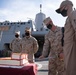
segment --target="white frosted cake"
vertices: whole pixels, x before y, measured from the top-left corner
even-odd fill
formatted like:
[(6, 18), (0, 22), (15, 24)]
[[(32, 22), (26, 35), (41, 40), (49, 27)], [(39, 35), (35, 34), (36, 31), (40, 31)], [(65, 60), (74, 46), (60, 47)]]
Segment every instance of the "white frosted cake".
[(27, 56), (29, 55), (25, 54), (15, 53), (12, 53), (11, 57), (1, 58), (0, 59), (0, 65), (6, 65), (17, 66), (21, 66), (28, 63)]
[(12, 53), (11, 58), (12, 59), (28, 59), (27, 55), (28, 56), (29, 55), (25, 54), (17, 53)]

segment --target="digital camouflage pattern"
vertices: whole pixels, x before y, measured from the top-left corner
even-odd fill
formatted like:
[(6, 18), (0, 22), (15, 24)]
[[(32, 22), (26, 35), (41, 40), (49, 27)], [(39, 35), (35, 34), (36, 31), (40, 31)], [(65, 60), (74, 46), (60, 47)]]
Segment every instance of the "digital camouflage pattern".
[(14, 38), (10, 44), (10, 48), (12, 51), (12, 52), (16, 53), (20, 53), (22, 51), (21, 46), (21, 38), (15, 38), (15, 40)]
[(34, 55), (38, 50), (38, 43), (36, 39), (34, 37), (30, 36), (29, 38), (24, 37), (22, 40), (22, 51), (23, 53), (27, 53), (28, 55), (29, 62), (34, 62), (33, 58), (34, 60)]
[[(61, 43), (62, 36), (62, 32), (60, 27), (57, 27), (55, 31), (51, 31), (51, 30), (48, 32), (49, 33), (45, 35), (45, 41), (43, 49), (42, 55), (46, 57), (48, 55), (49, 57), (49, 65), (48, 66), (49, 70), (48, 75), (57, 75), (58, 72), (58, 75), (63, 75), (64, 69), (64, 64), (63, 60), (59, 58), (59, 54), (63, 52), (63, 49)], [(49, 53), (49, 56), (48, 54)]]

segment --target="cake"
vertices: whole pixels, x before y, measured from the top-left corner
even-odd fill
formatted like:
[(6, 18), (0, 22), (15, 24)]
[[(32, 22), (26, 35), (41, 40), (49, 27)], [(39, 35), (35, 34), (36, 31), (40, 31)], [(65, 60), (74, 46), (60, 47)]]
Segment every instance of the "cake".
[(11, 59), (28, 59), (27, 55), (28, 56), (29, 55), (25, 54), (17, 53), (12, 53), (11, 55)]
[(11, 57), (0, 58), (0, 65), (4, 65), (17, 66), (21, 66), (27, 64), (28, 62), (27, 56), (29, 55), (25, 54), (17, 53), (13, 53), (12, 52)]

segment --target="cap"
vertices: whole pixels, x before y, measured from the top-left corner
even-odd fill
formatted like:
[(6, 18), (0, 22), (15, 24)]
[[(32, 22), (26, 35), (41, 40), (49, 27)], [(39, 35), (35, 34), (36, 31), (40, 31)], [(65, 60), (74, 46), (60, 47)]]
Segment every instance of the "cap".
[(15, 35), (16, 34), (20, 35), (20, 31), (15, 31)]
[(73, 3), (69, 0), (67, 0), (63, 1), (60, 5), (60, 6), (56, 11), (57, 13), (61, 13), (60, 10), (61, 7), (68, 5), (72, 5), (73, 7)]
[(50, 21), (52, 21), (50, 17), (47, 17), (47, 18), (43, 20), (43, 22), (46, 26)]
[(27, 31), (31, 32), (31, 28), (30, 27), (26, 27), (25, 29), (25, 33)]

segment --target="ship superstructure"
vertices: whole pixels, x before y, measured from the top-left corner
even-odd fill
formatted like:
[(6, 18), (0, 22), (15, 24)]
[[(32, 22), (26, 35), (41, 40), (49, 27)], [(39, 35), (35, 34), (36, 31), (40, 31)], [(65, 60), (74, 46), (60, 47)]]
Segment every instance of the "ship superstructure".
[(42, 6), (40, 3), (40, 13), (36, 14), (35, 21), (31, 20), (26, 21), (28, 22), (24, 22), (18, 21), (20, 22), (10, 22), (8, 21), (0, 22), (0, 50), (4, 50), (9, 49), (9, 44), (14, 37), (15, 33), (15, 31), (19, 30), (20, 32), (20, 37), (23, 38), (25, 30), (25, 29), (28, 25), (28, 27), (31, 27), (32, 31), (32, 37), (33, 35), (36, 39), (37, 38), (38, 41), (40, 46), (42, 46), (40, 44), (42, 43), (43, 44), (44, 39), (44, 35), (48, 32), (48, 30), (43, 23), (43, 21), (46, 17), (47, 16), (43, 13), (42, 12)]

